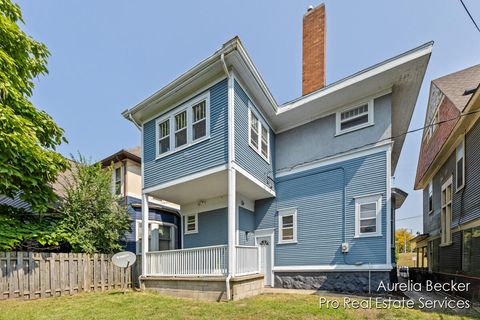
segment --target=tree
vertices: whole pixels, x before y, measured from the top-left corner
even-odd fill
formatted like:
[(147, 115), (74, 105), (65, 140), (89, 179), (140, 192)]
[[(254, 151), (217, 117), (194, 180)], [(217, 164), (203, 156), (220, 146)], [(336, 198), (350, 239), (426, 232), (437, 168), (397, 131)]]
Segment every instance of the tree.
[(126, 232), (130, 231), (130, 219), (127, 209), (114, 194), (112, 188), (112, 167), (107, 170), (103, 169), (100, 163), (90, 164), (81, 155), (79, 161), (72, 166), (70, 178), (66, 179), (65, 186), (65, 197), (59, 209), (63, 216), (62, 227), (68, 234), (68, 240), (74, 252), (95, 253), (93, 252), (110, 253), (117, 251), (122, 248), (121, 242), (125, 236)]
[(46, 211), (58, 199), (50, 185), (54, 182), (59, 172), (64, 171), (68, 166), (66, 161), (54, 148), (66, 141), (63, 131), (46, 112), (38, 110), (30, 100), (34, 87), (34, 79), (47, 73), (47, 59), (49, 52), (45, 45), (32, 39), (20, 29), (18, 22), (24, 23), (19, 6), (8, 0), (0, 0), (0, 194), (12, 197), (19, 195), (21, 199), (29, 203), (34, 211), (41, 213)]
[(400, 228), (402, 229), (397, 229), (395, 232), (395, 241), (396, 251), (400, 253), (411, 252), (412, 248), (412, 244), (410, 240), (414, 238), (413, 234), (406, 229), (404, 228)]

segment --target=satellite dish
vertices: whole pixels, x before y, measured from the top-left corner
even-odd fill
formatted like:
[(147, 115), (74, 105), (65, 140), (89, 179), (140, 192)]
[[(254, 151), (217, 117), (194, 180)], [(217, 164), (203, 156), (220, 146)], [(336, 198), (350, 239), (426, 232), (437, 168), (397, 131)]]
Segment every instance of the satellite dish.
[(126, 268), (133, 265), (135, 263), (136, 259), (136, 255), (133, 253), (129, 251), (123, 251), (125, 252), (120, 252), (115, 254), (112, 258), (112, 261), (115, 266), (123, 268)]

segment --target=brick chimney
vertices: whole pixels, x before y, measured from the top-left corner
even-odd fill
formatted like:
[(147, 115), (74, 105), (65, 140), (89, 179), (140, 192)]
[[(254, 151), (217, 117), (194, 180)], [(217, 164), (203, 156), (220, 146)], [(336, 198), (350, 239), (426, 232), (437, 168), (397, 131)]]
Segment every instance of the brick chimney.
[(305, 14), (303, 18), (303, 44), (302, 79), (302, 95), (305, 95), (322, 88), (325, 86), (325, 50), (326, 46), (325, 42), (326, 36), (326, 26), (325, 5), (323, 4), (316, 7), (310, 6)]

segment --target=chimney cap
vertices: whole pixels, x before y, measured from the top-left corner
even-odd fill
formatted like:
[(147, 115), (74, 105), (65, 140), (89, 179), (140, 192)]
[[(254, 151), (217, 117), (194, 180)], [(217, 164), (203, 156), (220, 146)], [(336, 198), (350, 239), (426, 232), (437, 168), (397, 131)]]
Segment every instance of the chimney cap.
[(309, 5), (307, 9), (307, 12), (309, 12), (313, 10), (314, 8), (314, 6), (313, 5)]

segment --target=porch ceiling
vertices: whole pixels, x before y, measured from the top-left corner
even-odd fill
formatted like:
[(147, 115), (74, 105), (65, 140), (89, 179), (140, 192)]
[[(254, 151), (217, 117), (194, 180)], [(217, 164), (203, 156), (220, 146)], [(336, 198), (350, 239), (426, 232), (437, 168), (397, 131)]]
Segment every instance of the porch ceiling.
[(218, 172), (177, 184), (152, 192), (150, 195), (154, 197), (181, 205), (194, 202), (205, 199), (217, 197), (227, 193), (227, 170), (223, 170)]
[[(159, 199), (165, 200), (180, 205), (188, 204), (225, 195), (228, 193), (228, 171), (225, 169), (220, 171), (202, 176), (150, 192), (149, 195)], [(236, 177), (236, 191), (252, 201), (273, 197), (274, 193), (260, 183), (252, 181), (252, 180), (237, 170)]]

